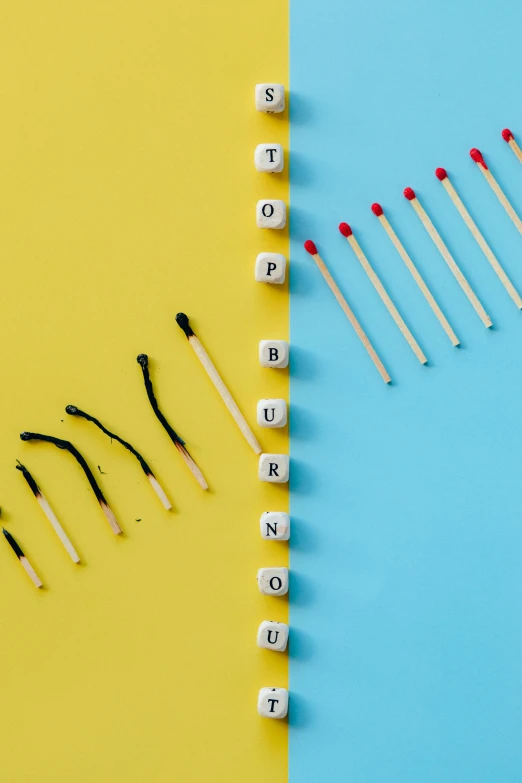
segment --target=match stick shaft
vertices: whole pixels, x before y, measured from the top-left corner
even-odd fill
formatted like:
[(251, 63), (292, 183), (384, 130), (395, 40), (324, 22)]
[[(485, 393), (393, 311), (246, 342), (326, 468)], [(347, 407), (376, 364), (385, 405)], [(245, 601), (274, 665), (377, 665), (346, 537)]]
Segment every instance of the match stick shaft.
[(492, 326), (491, 320), (465, 277), (446, 246), (435, 227), (417, 198), (415, 196), (410, 202), (421, 221), (425, 229), (434, 243), (476, 312), (485, 326), (488, 328)]
[(483, 253), (512, 299), (515, 303), (518, 309), (522, 309), (522, 299), (512, 283), (498, 260), (484, 238), (447, 175), (441, 182), (456, 207), (458, 211)]
[(117, 521), (115, 516), (108, 504), (102, 501), (99, 501), (103, 512), (105, 515), (114, 534), (117, 535), (123, 532)]
[(202, 488), (202, 489), (206, 490), (208, 489), (208, 485), (201, 471), (193, 459), (190, 455), (185, 447), (178, 443), (175, 443), (176, 446), (187, 466)]
[(340, 290), (321, 257), (318, 253), (314, 253), (312, 256), (322, 275), (326, 282), (342, 309), (380, 374), (385, 383), (390, 383), (391, 379), (384, 366), (356, 317), (349, 306)]
[(44, 513), (51, 524), (62, 544), (73, 561), (73, 562), (78, 563), (80, 562), (80, 558), (70, 540), (63, 529), (60, 523), (45, 497), (40, 493), (36, 498)]
[(191, 345), (214, 385), (218, 391), (225, 404), (245, 438), (256, 454), (260, 454), (262, 449), (250, 428), (234, 399), (225, 385), (207, 353), (197, 336), (193, 334), (188, 338)]
[(481, 164), (477, 164), (480, 170), (501, 204), (519, 232), (522, 234), (522, 221), (517, 214), (493, 175), (490, 170), (485, 168)]
[(521, 164), (522, 162), (522, 150), (514, 138), (511, 138), (509, 142), (508, 141), (509, 145), (518, 159)]
[(148, 473), (147, 477), (152, 487), (159, 498), (163, 505), (166, 510), (171, 510), (172, 506), (166, 494), (157, 480), (153, 475), (149, 474)]
[(378, 219), (379, 219), (396, 250), (407, 267), (447, 335), (454, 346), (458, 346), (460, 342), (421, 275), (385, 215), (381, 214)]
[(31, 579), (33, 583), (37, 588), (42, 588), (43, 584), (26, 557), (25, 555), (19, 558), (21, 564)]
[(371, 282), (403, 336), (421, 364), (427, 364), (427, 359), (385, 289), (382, 283), (361, 248), (354, 235), (350, 234), (347, 238), (348, 242)]

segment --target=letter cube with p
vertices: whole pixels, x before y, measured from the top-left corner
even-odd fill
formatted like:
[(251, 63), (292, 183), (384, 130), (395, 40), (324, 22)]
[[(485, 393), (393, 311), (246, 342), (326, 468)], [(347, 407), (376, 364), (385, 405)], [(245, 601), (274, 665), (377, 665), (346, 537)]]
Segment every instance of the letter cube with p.
[(277, 253), (262, 252), (257, 255), (255, 265), (255, 281), (273, 284), (283, 284), (285, 280), (286, 264), (286, 259), (284, 255)]
[(269, 718), (280, 719), (285, 718), (288, 712), (288, 691), (283, 688), (270, 688), (266, 687), (260, 689), (258, 697), (257, 709), (260, 716)]
[(289, 479), (289, 459), (288, 455), (282, 454), (278, 454), (262, 453), (259, 458), (258, 471), (259, 480), (271, 483), (286, 483)]
[(258, 569), (257, 579), (259, 590), (263, 595), (278, 596), (285, 595), (288, 591), (289, 582), (288, 571), (286, 567), (268, 567)]
[(257, 110), (266, 113), (279, 113), (283, 111), (285, 107), (285, 92), (284, 85), (275, 83), (263, 83), (255, 85), (255, 105)]
[(261, 340), (259, 344), (259, 359), (261, 367), (269, 367), (281, 369), (288, 367), (289, 357), (289, 352), (288, 343), (283, 340)]
[(283, 229), (286, 224), (286, 206), (284, 201), (276, 199), (264, 199), (258, 201), (256, 207), (256, 223), (259, 228), (270, 229)]
[(272, 621), (263, 621), (259, 627), (257, 637), (257, 643), (259, 647), (275, 651), (285, 652), (287, 646), (289, 631), (289, 626), (284, 623)]

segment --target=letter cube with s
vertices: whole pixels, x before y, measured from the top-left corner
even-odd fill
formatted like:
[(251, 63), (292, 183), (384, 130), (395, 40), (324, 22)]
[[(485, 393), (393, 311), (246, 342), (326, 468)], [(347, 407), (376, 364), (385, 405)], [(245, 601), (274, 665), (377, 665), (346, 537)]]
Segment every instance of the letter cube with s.
[(255, 86), (255, 106), (258, 111), (268, 113), (279, 113), (285, 110), (285, 90), (284, 85), (275, 83), (262, 83)]
[(277, 173), (282, 171), (284, 167), (284, 153), (281, 145), (274, 143), (265, 143), (257, 145), (254, 155), (254, 164), (258, 172)]
[(259, 690), (257, 707), (259, 715), (263, 717), (278, 719), (284, 719), (288, 712), (288, 691), (283, 688), (272, 688), (266, 687)]
[(276, 540), (285, 541), (290, 538), (290, 518), (287, 512), (268, 511), (263, 513), (260, 518), (260, 530), (262, 538), (269, 540)]
[(287, 646), (289, 631), (289, 627), (286, 623), (271, 621), (263, 621), (259, 627), (257, 635), (257, 645), (262, 648), (268, 649), (274, 651), (284, 652)]
[(257, 419), (259, 426), (269, 428), (280, 428), (285, 426), (287, 422), (287, 407), (285, 399), (260, 399), (257, 404)]
[(259, 344), (259, 359), (261, 367), (269, 367), (281, 369), (288, 367), (289, 357), (289, 350), (288, 343), (283, 340), (261, 340)]
[(283, 229), (286, 225), (286, 206), (284, 201), (277, 199), (262, 199), (257, 202), (256, 209), (256, 223), (259, 228), (268, 229)]
[(289, 479), (289, 459), (288, 455), (282, 454), (276, 454), (262, 453), (259, 458), (258, 473), (260, 480), (271, 483), (286, 483)]
[(262, 594), (270, 596), (280, 596), (285, 595), (288, 591), (289, 582), (288, 571), (287, 567), (272, 567), (270, 568), (261, 568), (258, 570), (257, 579), (259, 589)]
[(284, 255), (277, 253), (262, 252), (257, 255), (255, 266), (255, 281), (273, 284), (283, 284), (285, 280), (286, 266), (286, 259)]

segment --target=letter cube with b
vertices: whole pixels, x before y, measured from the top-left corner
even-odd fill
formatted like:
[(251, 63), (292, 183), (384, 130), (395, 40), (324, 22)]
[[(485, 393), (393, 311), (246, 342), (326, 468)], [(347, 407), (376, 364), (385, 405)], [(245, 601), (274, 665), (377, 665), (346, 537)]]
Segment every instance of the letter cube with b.
[(282, 454), (278, 454), (262, 453), (259, 458), (258, 473), (260, 480), (271, 483), (286, 483), (289, 479), (289, 459), (288, 455)]
[(286, 206), (284, 201), (276, 199), (262, 199), (257, 202), (256, 209), (256, 223), (259, 228), (268, 229), (283, 229), (286, 224)]
[(290, 539), (290, 518), (288, 514), (284, 512), (279, 512), (269, 511), (263, 513), (260, 518), (260, 530), (262, 538), (269, 540), (276, 540), (285, 541)]
[(289, 350), (288, 343), (283, 340), (261, 340), (259, 344), (259, 359), (261, 367), (269, 367), (281, 369), (288, 367), (289, 357)]
[(285, 595), (288, 591), (289, 582), (288, 571), (287, 567), (272, 567), (270, 568), (261, 568), (258, 570), (257, 579), (259, 589), (262, 594), (272, 596), (280, 596)]
[(277, 173), (282, 171), (284, 167), (284, 153), (281, 145), (274, 143), (265, 143), (257, 145), (254, 155), (254, 164), (258, 172)]
[(284, 427), (287, 422), (287, 408), (285, 399), (260, 399), (257, 404), (257, 420), (260, 427), (277, 428)]
[(257, 255), (255, 266), (255, 281), (273, 284), (283, 284), (285, 280), (286, 264), (286, 259), (284, 255), (277, 253), (262, 252)]
[(275, 83), (263, 83), (255, 85), (255, 105), (257, 110), (266, 113), (279, 113), (283, 111), (285, 107), (285, 92), (284, 85)]
[(289, 626), (284, 623), (272, 621), (263, 621), (259, 627), (257, 637), (257, 644), (259, 647), (275, 651), (284, 652), (287, 646), (289, 631)]
[(259, 690), (257, 707), (259, 715), (263, 717), (278, 719), (284, 719), (288, 712), (288, 691), (283, 688), (272, 688), (266, 687)]

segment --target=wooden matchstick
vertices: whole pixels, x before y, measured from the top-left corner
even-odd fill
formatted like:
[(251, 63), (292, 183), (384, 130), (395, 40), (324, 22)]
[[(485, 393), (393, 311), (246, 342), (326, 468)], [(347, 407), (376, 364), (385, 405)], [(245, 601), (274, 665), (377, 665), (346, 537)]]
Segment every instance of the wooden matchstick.
[(347, 302), (318, 252), (315, 243), (311, 240), (307, 240), (304, 244), (305, 249), (313, 258), (323, 277), (348, 319), (350, 323), (383, 379), (386, 384), (390, 383), (391, 379), (388, 373), (356, 317), (349, 306)]
[(194, 477), (203, 490), (208, 490), (208, 485), (201, 471), (187, 450), (185, 442), (171, 426), (159, 408), (154, 392), (148, 368), (148, 356), (145, 354), (140, 354), (137, 358), (137, 362), (141, 365), (147, 395), (153, 411), (172, 441)]
[(7, 541), (17, 556), (21, 564), (31, 579), (33, 583), (37, 588), (41, 588), (43, 584), (31, 565), (21, 548), (11, 534), (4, 528), (1, 529)]
[(484, 176), (486, 180), (518, 231), (522, 234), (522, 220), (521, 220), (488, 167), (481, 152), (478, 149), (474, 148), (470, 150), (470, 156)]
[(455, 347), (461, 344), (459, 340), (440, 308), (435, 299), (411, 258), (386, 217), (380, 204), (374, 203), (371, 208), (373, 213), (377, 216), (381, 224), (401, 258), (404, 262), (447, 335), (450, 340)]
[(504, 129), (502, 132), (502, 137), (509, 145), (513, 151), (520, 163), (522, 163), (522, 150), (514, 138), (512, 132), (508, 129)]
[(348, 224), (343, 222), (339, 224), (339, 231), (345, 237), (368, 277), (403, 336), (420, 363), (424, 365), (427, 364), (427, 359), (385, 289), (381, 281), (365, 255), (355, 237), (351, 228)]
[(77, 461), (83, 470), (98, 502), (114, 534), (121, 534), (122, 530), (117, 521), (94, 476), (82, 454), (68, 441), (38, 433), (27, 432), (23, 432), (19, 435), (22, 441), (41, 441), (53, 444), (60, 449), (68, 451)]
[(31, 474), (25, 466), (17, 460), (16, 469), (22, 473), (34, 496), (53, 528), (65, 549), (74, 563), (80, 563), (80, 558), (70, 540), (61, 525), (50, 505), (46, 499), (37, 483)]
[(218, 392), (240, 430), (247, 441), (256, 454), (260, 454), (262, 449), (235, 401), (222, 379), (204, 347), (191, 328), (187, 315), (179, 312), (176, 316), (176, 320), (179, 326), (185, 334), (190, 344)]
[(492, 326), (491, 320), (484, 309), (470, 285), (450, 253), (443, 240), (416, 196), (412, 188), (406, 188), (404, 191), (404, 196), (411, 204), (422, 223), (425, 229), (437, 248), (473, 307), (485, 326), (488, 328)]
[(142, 456), (132, 445), (104, 427), (104, 426), (99, 420), (83, 411), (73, 405), (69, 405), (65, 408), (66, 414), (77, 416), (85, 419), (91, 422), (112, 440), (116, 440), (126, 449), (135, 456), (155, 492), (166, 510), (170, 510), (172, 506), (167, 496), (154, 475), (150, 467)]
[(522, 299), (507, 275), (500, 263), (487, 243), (450, 180), (444, 168), (437, 168), (435, 172), (436, 176), (442, 183), (445, 189), (472, 235), (508, 293), (515, 303), (518, 309), (522, 309)]

